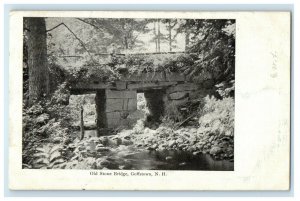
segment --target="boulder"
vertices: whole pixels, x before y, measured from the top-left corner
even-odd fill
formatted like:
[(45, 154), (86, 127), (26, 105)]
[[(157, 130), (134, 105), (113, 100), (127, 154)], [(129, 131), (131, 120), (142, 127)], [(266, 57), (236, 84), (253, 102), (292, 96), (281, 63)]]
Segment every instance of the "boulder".
[(175, 145), (176, 143), (176, 141), (175, 140), (171, 140), (170, 142), (169, 140), (168, 146), (171, 147)]
[(179, 138), (175, 141), (179, 144), (180, 144), (184, 142), (185, 141), (181, 138)]
[(171, 156), (167, 156), (165, 159), (167, 160), (165, 161), (169, 161), (173, 159)]
[(158, 148), (158, 144), (154, 144), (150, 147), (153, 149), (157, 149)]
[(127, 145), (132, 145), (133, 143), (133, 142), (129, 140), (123, 139), (122, 141), (122, 145), (129, 146)]
[(108, 151), (111, 150), (107, 147), (104, 147), (98, 146), (96, 147), (96, 151), (102, 152), (104, 151)]
[(179, 100), (184, 98), (188, 96), (188, 93), (186, 92), (175, 92), (170, 94), (169, 95), (169, 99), (174, 100)]
[(36, 118), (35, 122), (38, 123), (45, 123), (48, 119), (49, 121), (49, 115), (45, 113), (40, 115)]
[(218, 154), (222, 152), (222, 149), (220, 147), (216, 146), (215, 146), (211, 148), (209, 153), (212, 155), (214, 155)]

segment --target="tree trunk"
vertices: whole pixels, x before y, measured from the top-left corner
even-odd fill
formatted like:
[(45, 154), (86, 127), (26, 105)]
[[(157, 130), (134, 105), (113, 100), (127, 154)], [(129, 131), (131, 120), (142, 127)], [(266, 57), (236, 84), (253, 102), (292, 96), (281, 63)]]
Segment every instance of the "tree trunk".
[(81, 134), (80, 139), (81, 141), (84, 137), (84, 127), (83, 112), (83, 106), (81, 106), (80, 111), (80, 132)]
[(29, 32), (28, 43), (28, 58), (29, 80), (29, 105), (32, 105), (35, 101), (40, 99), (40, 98), (49, 94), (49, 72), (47, 64), (47, 55), (46, 32), (46, 26), (44, 18), (27, 18)]
[(155, 52), (158, 52), (158, 46), (157, 39), (156, 26), (156, 22), (154, 21), (153, 23), (154, 27), (153, 32), (154, 30), (154, 35), (155, 47), (155, 49), (156, 47)]
[(185, 50), (187, 50), (189, 45), (190, 39), (190, 32), (189, 28), (186, 28), (185, 31)]
[(160, 20), (158, 20), (158, 37), (157, 41), (158, 45), (158, 52), (160, 52)]
[(171, 20), (169, 20), (168, 23), (169, 27), (168, 25), (169, 31), (169, 51), (172, 52), (172, 33)]
[(125, 49), (128, 50), (129, 49), (127, 36), (124, 37)]

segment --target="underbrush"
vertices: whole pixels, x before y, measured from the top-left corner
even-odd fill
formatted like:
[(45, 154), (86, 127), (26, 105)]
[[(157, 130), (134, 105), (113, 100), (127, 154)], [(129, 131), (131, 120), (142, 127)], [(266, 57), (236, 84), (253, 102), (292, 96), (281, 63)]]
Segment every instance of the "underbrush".
[(224, 135), (225, 136), (233, 136), (234, 134), (234, 99), (230, 97), (226, 98), (221, 99), (223, 100), (218, 100), (214, 97), (210, 98), (208, 96), (204, 98), (205, 103), (203, 108), (200, 110), (199, 115), (200, 116), (199, 121), (199, 129), (202, 129), (204, 134), (208, 134), (212, 133), (215, 135), (220, 136)]
[(67, 157), (64, 151), (64, 146), (73, 141), (74, 135), (71, 135), (74, 131), (70, 125), (73, 120), (72, 117), (68, 103), (69, 96), (67, 84), (63, 83), (52, 95), (51, 99), (43, 99), (30, 107), (23, 105), (23, 126), (22, 149), (22, 160), (23, 168), (51, 168), (61, 162)]
[[(225, 159), (233, 161), (234, 155), (234, 109), (234, 99), (231, 97), (224, 98), (219, 100), (212, 96), (212, 97), (206, 96), (208, 97), (203, 98), (202, 104), (196, 112), (196, 116), (190, 119), (192, 125), (187, 124), (184, 126), (179, 126), (175, 121), (168, 118), (164, 118), (163, 121), (157, 129), (144, 128), (145, 127), (142, 121), (138, 121), (133, 130), (132, 134), (135, 135), (135, 143), (147, 149), (160, 151), (167, 150), (181, 150), (190, 152), (196, 155), (200, 153), (205, 153), (209, 154), (216, 159)], [(198, 120), (197, 126), (193, 121)]]

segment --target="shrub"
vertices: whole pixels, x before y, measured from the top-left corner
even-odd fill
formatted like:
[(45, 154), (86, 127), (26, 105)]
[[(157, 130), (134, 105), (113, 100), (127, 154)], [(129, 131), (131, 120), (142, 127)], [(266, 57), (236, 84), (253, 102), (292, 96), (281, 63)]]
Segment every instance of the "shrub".
[[(66, 106), (68, 100), (69, 92), (68, 94), (67, 84), (64, 83), (54, 92), (50, 100), (45, 98), (30, 107), (26, 107), (24, 103), (23, 108), (23, 126), (22, 149), (22, 162), (24, 168), (29, 168), (46, 167), (48, 168), (53, 166), (51, 159), (48, 164), (45, 162), (46, 160), (36, 157), (35, 157), (38, 150), (44, 150), (45, 154), (41, 154), (38, 156), (44, 156), (47, 154), (51, 157), (47, 151), (51, 151), (45, 147), (50, 146), (51, 148), (54, 144), (58, 144), (62, 145), (67, 144), (72, 141), (73, 136), (71, 127), (72, 118), (70, 115), (70, 111), (69, 106)], [(42, 161), (44, 165), (40, 164)]]
[(217, 100), (217, 99), (213, 97), (211, 98), (207, 96), (207, 97), (204, 98), (205, 104), (203, 108), (201, 109), (200, 114), (199, 122), (200, 128), (198, 129), (202, 130), (203, 135), (204, 134), (208, 134), (212, 133), (215, 135), (220, 136), (224, 135), (225, 136), (233, 136), (234, 134), (234, 99), (229, 97), (230, 98), (225, 98), (221, 100)]

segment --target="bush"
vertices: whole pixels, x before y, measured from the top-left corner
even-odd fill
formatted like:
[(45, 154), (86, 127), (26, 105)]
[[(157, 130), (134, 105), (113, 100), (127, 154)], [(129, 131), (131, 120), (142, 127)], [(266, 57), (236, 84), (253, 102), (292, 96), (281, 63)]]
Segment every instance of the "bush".
[[(56, 144), (65, 145), (72, 141), (72, 131), (71, 126), (72, 118), (70, 114), (69, 106), (65, 105), (68, 101), (69, 92), (68, 94), (67, 84), (64, 83), (55, 91), (50, 100), (48, 99), (42, 99), (41, 101), (37, 102), (31, 107), (27, 107), (23, 103), (23, 125), (22, 148), (22, 162), (24, 168), (31, 168), (44, 167), (48, 168), (51, 166), (55, 165), (52, 160), (48, 160), (48, 163), (45, 163), (46, 159), (42, 159), (35, 156), (44, 156), (48, 154), (50, 158), (52, 152), (48, 152), (46, 147), (52, 147)], [(45, 154), (36, 154), (41, 152), (41, 150), (45, 150)]]
[(207, 97), (204, 98), (205, 104), (200, 113), (199, 123), (200, 127), (199, 129), (202, 130), (202, 133), (207, 134), (213, 133), (214, 135), (221, 136), (233, 136), (234, 134), (234, 99), (229, 97), (230, 98), (225, 98), (221, 100), (217, 100), (217, 99), (213, 97), (211, 98), (207, 96)]

